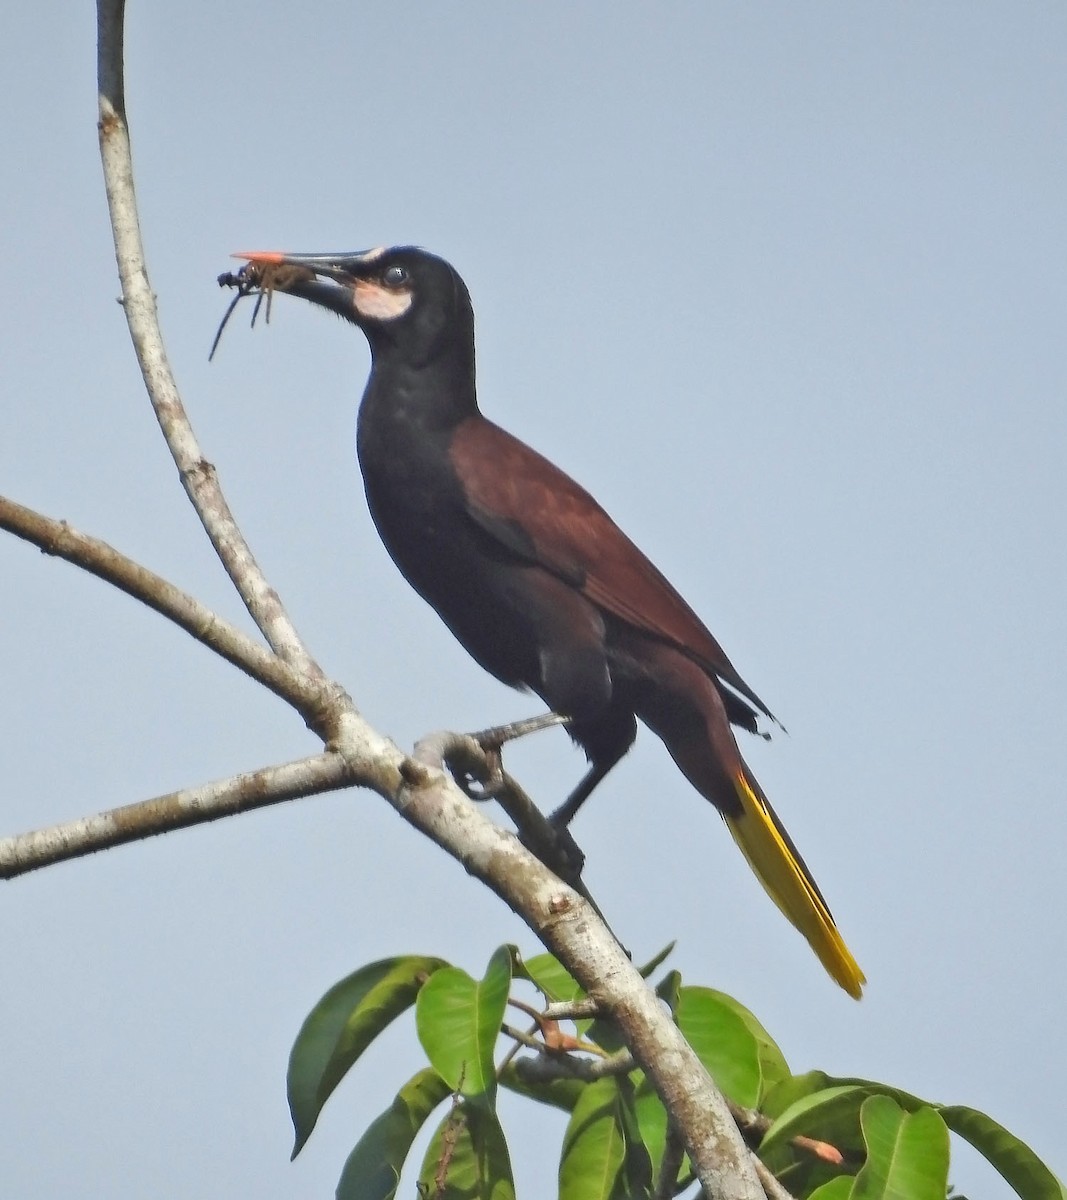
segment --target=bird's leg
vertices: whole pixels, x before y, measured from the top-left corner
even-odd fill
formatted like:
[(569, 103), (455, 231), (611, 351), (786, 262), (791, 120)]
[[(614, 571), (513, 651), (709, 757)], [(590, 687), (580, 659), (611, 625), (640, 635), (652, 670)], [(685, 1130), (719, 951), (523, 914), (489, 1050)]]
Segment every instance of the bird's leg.
[(584, 893), (579, 881), (585, 857), (572, 836), (562, 825), (545, 818), (525, 793), (503, 770), (501, 750), (506, 742), (568, 722), (568, 718), (552, 711), (541, 715), (490, 728), (468, 735), (482, 751), (484, 762), (478, 764), (477, 774), (468, 764), (455, 761), (450, 765), (457, 782), (468, 797), (477, 801), (497, 800), (513, 822), (524, 845), (564, 880)]
[(577, 862), (579, 873), (584, 865), (584, 854), (568, 828), (569, 823), (578, 810), (615, 764), (613, 762), (606, 764), (594, 764), (582, 779), (564, 803), (557, 808), (548, 818), (548, 823), (554, 834), (554, 839), (559, 853), (568, 861)]
[[(607, 926), (606, 919), (580, 877), (584, 856), (564, 830), (565, 840), (561, 841), (558, 830), (537, 808), (518, 783), (501, 770), (498, 802), (514, 823), (522, 844), (557, 876), (586, 900)], [(423, 744), (428, 747), (431, 741), (441, 745), (437, 750), (442, 764), (463, 787), (462, 779), (474, 779), (483, 771), (484, 752), (476, 741), (477, 735), (463, 735), (448, 733), (435, 735)], [(515, 723), (527, 726), (526, 732), (560, 723), (560, 718), (551, 719), (551, 715)], [(575, 853), (572, 857), (566, 849), (572, 845)], [(496, 729), (485, 733), (496, 734)]]
[(521, 787), (509, 776), (502, 772), (503, 784), (496, 799), (515, 826), (521, 843), (560, 878), (584, 896), (591, 900), (581, 880), (581, 872), (585, 857), (568, 832), (561, 840), (560, 832), (541, 812)]
[(565, 830), (582, 805), (614, 766), (617, 760), (608, 762), (594, 763), (568, 797), (550, 816), (549, 820), (562, 834)]
[(582, 805), (630, 748), (636, 735), (636, 718), (627, 706), (621, 706), (611, 714), (609, 719), (583, 725), (572, 725), (570, 731), (574, 740), (585, 748), (590, 761), (589, 769), (565, 801), (549, 818), (549, 823), (554, 829), (562, 851), (569, 856), (582, 854), (567, 827)]

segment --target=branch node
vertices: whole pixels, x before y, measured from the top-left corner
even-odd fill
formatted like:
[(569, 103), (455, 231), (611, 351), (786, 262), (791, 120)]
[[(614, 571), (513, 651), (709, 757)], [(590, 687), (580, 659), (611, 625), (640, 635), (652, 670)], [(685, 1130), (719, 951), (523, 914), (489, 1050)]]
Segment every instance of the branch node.
[(399, 765), (399, 772), (404, 783), (407, 787), (419, 788), (427, 786), (433, 780), (433, 772), (422, 763), (411, 757), (405, 757)]

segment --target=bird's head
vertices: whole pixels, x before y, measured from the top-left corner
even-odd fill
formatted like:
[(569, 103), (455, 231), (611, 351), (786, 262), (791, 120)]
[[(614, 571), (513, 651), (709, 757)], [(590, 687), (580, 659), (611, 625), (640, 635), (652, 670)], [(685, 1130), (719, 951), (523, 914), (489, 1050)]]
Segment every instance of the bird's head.
[(235, 254), (262, 269), (265, 289), (283, 291), (328, 309), (359, 326), (365, 332), (375, 357), (399, 353), (410, 366), (421, 367), (444, 355), (469, 354), (473, 363), (473, 313), (469, 294), (463, 280), (448, 262), (419, 248), (409, 246), (327, 254), (297, 254), (268, 251)]

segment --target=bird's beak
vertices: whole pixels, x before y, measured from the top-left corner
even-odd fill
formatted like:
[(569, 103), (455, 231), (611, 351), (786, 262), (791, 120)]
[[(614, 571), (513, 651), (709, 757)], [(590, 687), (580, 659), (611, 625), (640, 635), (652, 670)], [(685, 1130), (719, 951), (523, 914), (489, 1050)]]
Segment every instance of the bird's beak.
[(314, 275), (349, 284), (358, 272), (359, 267), (366, 262), (365, 252), (347, 252), (323, 254), (300, 254), (271, 251), (253, 251), (249, 252), (235, 252), (232, 257), (242, 259), (266, 267), (288, 266), (310, 270)]
[(364, 253), (346, 252), (327, 254), (301, 254), (272, 251), (235, 252), (232, 257), (242, 259), (264, 270), (263, 283), (264, 290), (278, 291), (293, 295), (328, 309), (349, 320), (354, 320), (353, 296), (361, 265), (365, 267), (366, 257)]

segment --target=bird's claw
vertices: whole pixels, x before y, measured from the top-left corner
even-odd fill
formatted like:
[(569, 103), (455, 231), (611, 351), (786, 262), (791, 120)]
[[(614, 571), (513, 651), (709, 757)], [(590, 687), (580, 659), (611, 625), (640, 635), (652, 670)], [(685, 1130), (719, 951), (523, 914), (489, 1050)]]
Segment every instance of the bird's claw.
[(484, 768), (480, 763), (477, 768), (465, 764), (461, 766), (449, 765), (456, 782), (468, 797), (477, 802), (499, 799), (509, 786), (502, 764), (502, 747), (508, 742), (553, 726), (566, 723), (568, 719), (553, 713), (542, 715), (488, 728), (466, 735), (478, 745), (485, 759)]
[(484, 767), (476, 772), (469, 767), (454, 769), (453, 775), (458, 785), (468, 798), (479, 803), (497, 799), (508, 786), (508, 782), (503, 770), (502, 761), (499, 749), (482, 747), (485, 758)]

